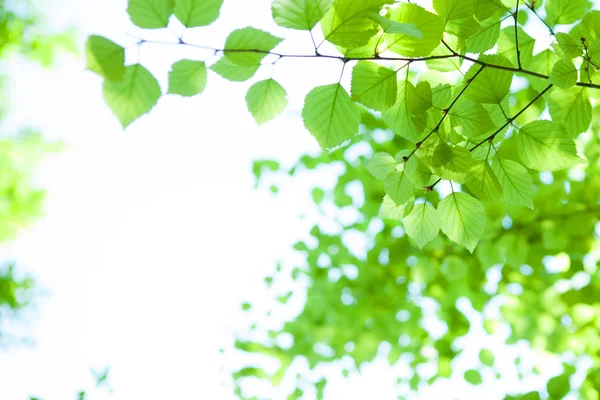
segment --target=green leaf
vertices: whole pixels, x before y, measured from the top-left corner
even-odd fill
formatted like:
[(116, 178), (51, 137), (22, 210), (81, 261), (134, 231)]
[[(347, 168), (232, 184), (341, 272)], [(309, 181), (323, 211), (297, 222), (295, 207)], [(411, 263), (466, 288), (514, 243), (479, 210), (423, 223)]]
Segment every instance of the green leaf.
[(546, 22), (551, 25), (562, 24), (571, 24), (580, 20), (591, 7), (591, 3), (587, 0), (547, 0), (545, 5), (546, 15)]
[(429, 12), (415, 4), (402, 3), (396, 8), (391, 11), (389, 18), (394, 21), (405, 24), (414, 24), (421, 33), (423, 38), (416, 38), (415, 36), (407, 34), (387, 34), (387, 48), (392, 51), (402, 55), (410, 57), (427, 56), (440, 44), (443, 36), (444, 28), (444, 23), (439, 16)]
[(224, 78), (228, 80), (238, 82), (242, 82), (252, 78), (261, 66), (260, 62), (258, 62), (254, 65), (249, 65), (245, 66), (232, 63), (228, 58), (224, 56), (209, 68)]
[(353, 69), (352, 76), (352, 84), (351, 89), (352, 99), (376, 111), (382, 111), (393, 106), (396, 101), (397, 91), (397, 82), (396, 71), (381, 66), (376, 63), (368, 61), (359, 61)]
[(573, 87), (568, 89), (555, 89), (550, 95), (548, 101), (549, 111), (553, 121), (563, 126), (571, 136), (576, 136), (580, 133), (586, 131), (590, 126), (592, 119), (592, 108), (588, 94), (588, 90), (583, 87)]
[(364, 0), (360, 1), (350, 0), (335, 0), (333, 5), (325, 15), (321, 21), (322, 30), (325, 39), (331, 43), (346, 48), (354, 48), (366, 45), (369, 41), (379, 30), (377, 23), (368, 16), (372, 12), (379, 13), (383, 5), (391, 3), (392, 0)]
[(441, 201), (438, 206), (439, 211), (442, 224), (441, 229), (447, 235), (449, 239), (466, 248), (472, 253), (484, 233), (486, 217), (484, 209), (481, 203), (476, 199), (466, 193), (458, 192), (453, 192)]
[[(446, 44), (453, 50), (460, 54), (465, 54), (465, 45), (464, 41), (456, 36), (449, 34), (445, 34), (444, 39), (444, 43), (442, 43), (432, 51), (431, 56), (449, 56), (454, 54), (446, 46)], [(427, 60), (426, 64), (429, 69), (431, 69), (443, 72), (451, 72), (460, 70), (463, 60), (459, 57), (450, 57), (448, 58), (444, 58)]]
[(385, 191), (394, 202), (398, 205), (402, 205), (410, 200), (413, 195), (413, 183), (404, 171), (397, 171), (388, 175), (384, 182), (384, 187)]
[(557, 87), (565, 89), (574, 86), (577, 82), (578, 77), (577, 70), (573, 64), (570, 60), (559, 60), (554, 66), (551, 72), (550, 77), (550, 81)]
[(166, 28), (170, 17), (173, 12), (173, 0), (129, 0), (127, 10), (133, 23), (141, 28), (148, 29), (153, 29)]
[[(549, 49), (545, 49), (539, 53), (534, 56), (531, 65), (527, 67), (531, 70), (544, 75), (549, 75), (554, 65), (558, 60), (559, 58), (556, 53)], [(540, 78), (529, 76), (528, 79), (530, 82), (532, 87), (539, 92), (548, 86), (548, 80)]]
[(499, 200), (502, 196), (502, 188), (497, 177), (487, 161), (481, 161), (476, 164), (469, 172), (466, 176), (465, 181), (467, 186), (471, 191), (475, 195), (484, 201), (494, 201)]
[(272, 13), (274, 21), (280, 26), (287, 28), (301, 30), (312, 30), (330, 8), (334, 0), (274, 0), (272, 4)]
[(483, 382), (482, 377), (479, 371), (472, 369), (468, 369), (470, 370), (465, 371), (464, 376), (465, 380), (471, 384), (474, 385), (479, 385)]
[(491, 49), (498, 41), (501, 25), (500, 21), (493, 21), (483, 22), (479, 30), (466, 39), (466, 47), (468, 52), (475, 53), (480, 53)]
[(230, 33), (226, 41), (224, 54), (227, 59), (234, 64), (245, 66), (253, 66), (257, 64), (275, 47), (284, 40), (264, 31), (250, 27), (238, 29)]
[(412, 114), (418, 115), (424, 113), (432, 107), (432, 90), (429, 82), (425, 81), (420, 81), (412, 91), (411, 89), (408, 93), (409, 97), (407, 102), (409, 110)]
[(409, 108), (411, 101), (415, 96), (415, 88), (410, 82), (404, 81), (399, 84), (396, 103), (389, 109), (384, 111), (382, 116), (386, 123), (393, 132), (411, 141), (416, 142), (420, 139), (427, 123), (427, 116), (425, 113), (417, 115), (412, 113)]
[[(517, 58), (515, 34), (514, 26), (510, 26), (501, 30), (498, 42), (498, 54), (499, 54), (507, 58), (513, 65), (518, 65)], [(529, 65), (533, 58), (533, 52), (536, 40), (531, 37), (520, 27), (518, 27), (518, 37), (520, 58), (522, 65)]]
[[(486, 68), (472, 81), (472, 82), (465, 92), (465, 97), (470, 100), (481, 103), (500, 104), (509, 91), (512, 82), (513, 74), (512, 72), (494, 68)], [(513, 67), (509, 60), (502, 56), (498, 55), (481, 55), (478, 60), (491, 64), (499, 65), (507, 67)], [(482, 66), (475, 64), (467, 71), (465, 79), (471, 79)]]
[(510, 204), (521, 205), (533, 209), (533, 183), (532, 178), (528, 171), (521, 165), (514, 161), (495, 157), (492, 164), (492, 168), (495, 173), (502, 188), (504, 200)]
[(394, 157), (387, 153), (383, 152), (379, 152), (374, 155), (369, 162), (365, 168), (377, 179), (383, 180), (390, 174), (396, 170), (398, 163)]
[(403, 219), (404, 226), (405, 230), (409, 237), (413, 239), (421, 249), (422, 248), (437, 236), (441, 226), (441, 220), (438, 212), (431, 204), (421, 203), (415, 205), (411, 213)]
[(574, 141), (567, 135), (563, 128), (551, 121), (545, 120), (540, 120), (529, 123), (517, 131), (517, 148), (523, 164), (529, 168), (541, 171), (554, 171), (571, 167), (584, 162), (577, 155)]
[(431, 179), (432, 173), (431, 169), (414, 153), (406, 163), (405, 168), (406, 173), (413, 183), (417, 186), (423, 187), (427, 185)]
[(360, 117), (360, 113), (358, 108), (343, 87), (338, 83), (314, 88), (306, 97), (302, 115), (305, 126), (318, 141), (322, 149), (332, 149), (339, 146), (352, 137), (358, 132)]
[(261, 125), (281, 114), (287, 105), (287, 94), (284, 88), (276, 81), (272, 79), (268, 79), (255, 83), (248, 91), (246, 97), (248, 108), (258, 124)]
[(567, 34), (565, 33), (557, 33), (555, 37), (557, 41), (558, 46), (565, 56), (566, 57), (572, 59), (581, 56), (583, 51), (583, 47), (581, 42), (576, 41)]
[(126, 67), (123, 79), (119, 81), (104, 81), (103, 95), (107, 104), (120, 121), (123, 127), (125, 128), (138, 118), (151, 110), (158, 101), (161, 95), (161, 90), (157, 81), (151, 73), (145, 68), (139, 64)]
[(379, 14), (374, 12), (372, 12), (367, 15), (381, 26), (385, 33), (392, 34), (403, 34), (411, 36), (417, 39), (422, 39), (423, 35), (416, 25), (409, 23), (402, 23), (394, 21)]
[(168, 93), (189, 97), (202, 93), (207, 83), (207, 70), (204, 62), (191, 60), (180, 60), (173, 65), (169, 75), (169, 88)]
[(495, 14), (500, 11), (510, 11), (502, 2), (501, 0), (474, 0), (473, 4), (474, 10), (475, 15), (478, 20), (483, 21), (489, 18)]
[(214, 22), (219, 16), (223, 0), (175, 0), (174, 10), (174, 14), (184, 26), (189, 28), (194, 27), (206, 26)]
[(433, 6), (435, 10), (444, 20), (446, 22), (450, 20), (456, 20), (461, 19), (468, 18), (473, 16), (473, 1), (455, 0), (433, 0)]
[(125, 70), (124, 61), (125, 63), (125, 49), (121, 46), (101, 36), (91, 35), (86, 42), (86, 47), (87, 69), (96, 73), (109, 80), (119, 80), (123, 77)]
[(403, 216), (405, 205), (397, 205), (387, 194), (384, 198), (378, 215), (380, 218), (384, 218), (394, 220), (401, 220)]
[(448, 113), (451, 118), (453, 126), (461, 126), (462, 128), (461, 133), (468, 138), (479, 137), (489, 132), (495, 128), (488, 112), (482, 105), (465, 99), (460, 99), (452, 108)]

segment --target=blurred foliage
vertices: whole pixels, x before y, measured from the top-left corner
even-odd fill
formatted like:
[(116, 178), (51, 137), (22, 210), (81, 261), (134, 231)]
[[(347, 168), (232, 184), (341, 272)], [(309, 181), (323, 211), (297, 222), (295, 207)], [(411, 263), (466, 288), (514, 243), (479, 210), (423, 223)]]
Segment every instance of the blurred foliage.
[[(36, 186), (33, 181), (36, 166), (46, 152), (58, 150), (58, 145), (47, 143), (41, 135), (28, 129), (23, 129), (17, 133), (7, 132), (5, 127), (0, 138), (0, 241), (12, 241), (20, 229), (29, 225), (42, 214), (43, 209), (44, 191)], [(24, 58), (38, 62), (43, 66), (49, 66), (60, 50), (74, 51), (74, 42), (72, 34), (68, 32), (53, 33), (45, 26), (35, 1), (22, 1), (0, 0), (0, 59), (4, 64)], [(0, 267), (0, 344), (5, 339), (2, 328), (2, 322), (20, 310), (29, 303), (34, 282), (31, 278), (20, 278), (14, 263), (8, 262), (4, 267)], [(5, 72), (0, 72), (0, 118), (5, 117), (10, 111), (10, 97), (3, 85), (12, 78)]]
[[(489, 383), (490, 371), (500, 380), (505, 372), (495, 366), (498, 348), (488, 349), (485, 340), (466, 344), (480, 349), (479, 358), (465, 371), (455, 369), (456, 361), (466, 348), (459, 341), (472, 331), (488, 338), (502, 328), (509, 328), (505, 346), (525, 341), (532, 350), (565, 360), (563, 373), (550, 379), (540, 392), (513, 393), (508, 386), (506, 399), (561, 399), (570, 392), (577, 399), (598, 400), (600, 395), (600, 289), (598, 225), (600, 210), (600, 125), (596, 119), (591, 134), (580, 136), (580, 143), (589, 164), (570, 170), (534, 175), (535, 211), (498, 202), (485, 205), (488, 224), (483, 238), (473, 255), (441, 235), (421, 249), (405, 234), (400, 219), (411, 210), (379, 210), (385, 189), (365, 168), (367, 160), (378, 151), (393, 153), (410, 148), (411, 144), (385, 131), (381, 121), (372, 115), (363, 113), (365, 135), (345, 149), (316, 157), (304, 156), (289, 171), (268, 160), (257, 161), (254, 170), (259, 184), (277, 173), (295, 175), (344, 166), (334, 188), (318, 187), (313, 190), (313, 198), (320, 213), (320, 222), (314, 225), (308, 239), (297, 242), (293, 248), (303, 256), (304, 263), (280, 269), (265, 281), (268, 288), (293, 279), (300, 287), (292, 294), (273, 293), (279, 302), (285, 302), (290, 295), (306, 299), (301, 312), (278, 329), (260, 333), (261, 328), (284, 317), (284, 310), (270, 312), (251, 327), (253, 333), (237, 340), (236, 347), (246, 352), (262, 354), (280, 361), (280, 369), (272, 374), (260, 366), (246, 367), (233, 375), (240, 398), (257, 398), (248, 378), (268, 379), (275, 386), (287, 378), (296, 379), (296, 389), (287, 399), (314, 398), (301, 395), (307, 388), (319, 399), (323, 398), (324, 377), (320, 366), (351, 360), (353, 368), (343, 369), (345, 375), (368, 364), (378, 356), (387, 358), (390, 366), (408, 364), (410, 373), (398, 376), (398, 398), (405, 398), (443, 378), (465, 380), (473, 385)], [(508, 137), (498, 150), (508, 159), (518, 158), (514, 137)], [(521, 381), (539, 373), (539, 368), (527, 368), (516, 359), (515, 366)], [(483, 321), (483, 329), (473, 324), (474, 318), (466, 315), (464, 303)], [(312, 371), (310, 377), (298, 369), (298, 360), (304, 360)], [(440, 195), (433, 190), (426, 200), (437, 206)], [(570, 386), (570, 379), (577, 374), (583, 379), (582, 385)], [(431, 374), (423, 373), (425, 366), (433, 366)], [(591, 363), (589, 368), (581, 367), (583, 359)], [(244, 304), (243, 309), (252, 312), (251, 304)]]

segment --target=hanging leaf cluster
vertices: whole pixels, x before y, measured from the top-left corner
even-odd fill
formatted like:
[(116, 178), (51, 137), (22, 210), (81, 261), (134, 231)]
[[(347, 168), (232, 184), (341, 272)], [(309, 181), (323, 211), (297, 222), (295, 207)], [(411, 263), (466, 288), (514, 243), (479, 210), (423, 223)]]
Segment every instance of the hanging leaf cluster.
[[(486, 230), (485, 204), (500, 201), (513, 206), (534, 209), (532, 172), (564, 170), (587, 162), (578, 154), (575, 139), (589, 128), (592, 121), (592, 104), (600, 92), (600, 11), (592, 10), (589, 0), (530, 2), (518, 0), (434, 0), (429, 8), (410, 2), (386, 0), (273, 0), (272, 19), (281, 27), (308, 32), (305, 39), (314, 45), (314, 54), (303, 54), (317, 62), (323, 58), (340, 60), (340, 74), (351, 74), (351, 87), (344, 87), (341, 79), (307, 91), (302, 112), (303, 124), (323, 150), (335, 150), (352, 140), (359, 141), (359, 126), (367, 113), (380, 115), (387, 128), (400, 138), (400, 145), (391, 152), (376, 152), (365, 166), (386, 190), (382, 205), (393, 219), (401, 220), (407, 233), (421, 249), (441, 232), (451, 240), (473, 252)], [(197, 47), (222, 56), (209, 67), (204, 60), (182, 60), (175, 63), (169, 74), (168, 94), (194, 96), (203, 92), (210, 72), (234, 82), (248, 81), (265, 63), (280, 68), (277, 59), (298, 56), (276, 52), (284, 39), (250, 26), (231, 31), (221, 48), (205, 43), (189, 43), (179, 36), (174, 44)], [(102, 36), (91, 36), (87, 43), (88, 68), (104, 77), (104, 98), (124, 127), (151, 110), (163, 94), (156, 78), (141, 64), (125, 65), (125, 48)], [(133, 23), (143, 29), (166, 29), (174, 18), (190, 30), (214, 23), (220, 15), (223, 0), (129, 0), (127, 10)], [(253, 83), (246, 96), (247, 108), (259, 125), (267, 122), (286, 111), (287, 90), (272, 78)], [(533, 23), (543, 27), (553, 44), (540, 51), (530, 30)], [(438, 202), (431, 194), (441, 182), (447, 182), (447, 195)], [(153, 41), (141, 38), (139, 46)]]

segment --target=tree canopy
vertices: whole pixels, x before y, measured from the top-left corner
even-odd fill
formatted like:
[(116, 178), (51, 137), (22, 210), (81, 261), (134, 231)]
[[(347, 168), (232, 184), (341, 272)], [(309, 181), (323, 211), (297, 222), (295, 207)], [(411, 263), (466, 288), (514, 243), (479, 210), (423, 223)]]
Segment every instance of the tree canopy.
[[(261, 67), (280, 68), (282, 58), (339, 59), (340, 80), (307, 90), (302, 113), (303, 124), (324, 151), (319, 157), (304, 156), (290, 169), (282, 169), (276, 160), (258, 160), (254, 169), (260, 183), (266, 174), (314, 170), (315, 174), (333, 164), (344, 165), (334, 188), (313, 188), (314, 203), (330, 224), (315, 224), (308, 239), (297, 242), (293, 248), (304, 256), (305, 263), (279, 267), (276, 274), (265, 281), (267, 288), (287, 273), (303, 285), (297, 291), (275, 297), (281, 304), (305, 290), (303, 310), (280, 328), (255, 335), (263, 340), (240, 338), (237, 348), (277, 359), (281, 367), (272, 372), (258, 365), (234, 372), (240, 398), (264, 398), (269, 393), (254, 393), (244, 382), (257, 377), (277, 385), (287, 379), (297, 379), (288, 399), (323, 397), (327, 380), (298, 374), (298, 360), (304, 360), (318, 376), (320, 367), (351, 358), (352, 366), (343, 368), (346, 374), (383, 354), (391, 365), (410, 365), (410, 372), (398, 375), (398, 394), (404, 399), (439, 380), (459, 377), (474, 385), (503, 377), (506, 371), (498, 366), (486, 340), (467, 345), (477, 347), (479, 357), (462, 370), (456, 364), (466, 346), (461, 340), (479, 329), (486, 339), (507, 331), (504, 347), (523, 341), (533, 350), (551, 354), (565, 363), (562, 373), (548, 380), (546, 386), (523, 394), (506, 387), (506, 399), (565, 398), (569, 393), (583, 399), (600, 399), (600, 273), (598, 269), (598, 217), (600, 213), (600, 123), (594, 118), (600, 94), (600, 13), (590, 1), (434, 0), (430, 3), (386, 0), (273, 0), (272, 19), (282, 27), (305, 32), (314, 52), (289, 54), (276, 49), (285, 39), (249, 25), (232, 31), (222, 44), (188, 42), (184, 32), (218, 22), (223, 0), (129, 0), (127, 10), (134, 25), (147, 30), (165, 29), (178, 23), (187, 30), (164, 43), (198, 49), (199, 58), (176, 61), (170, 72), (167, 91), (141, 63), (125, 65), (125, 47), (101, 36), (90, 36), (86, 48), (89, 69), (104, 78), (103, 97), (125, 128), (153, 108), (163, 94), (194, 96), (202, 93), (212, 73), (234, 82), (249, 81)], [(253, 83), (246, 96), (249, 111), (260, 125), (286, 112), (286, 88), (272, 78)], [(539, 368), (514, 361), (520, 380), (537, 374)], [(138, 47), (156, 42), (149, 33), (137, 39)], [(353, 218), (343, 218), (334, 211), (356, 211)], [(538, 40), (540, 28), (546, 31), (551, 41)], [(213, 53), (222, 57), (210, 66), (206, 60)], [(351, 87), (343, 85), (343, 74), (351, 74)], [(474, 325), (475, 318), (470, 310), (484, 323), (482, 329)]]

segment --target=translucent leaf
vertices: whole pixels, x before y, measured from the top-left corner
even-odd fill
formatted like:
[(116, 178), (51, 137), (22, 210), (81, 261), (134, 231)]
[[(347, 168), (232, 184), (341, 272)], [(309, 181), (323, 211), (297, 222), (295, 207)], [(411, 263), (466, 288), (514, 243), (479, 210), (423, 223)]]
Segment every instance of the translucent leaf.
[(583, 47), (580, 41), (579, 42), (575, 40), (565, 33), (557, 33), (555, 37), (557, 41), (558, 46), (563, 53), (565, 57), (572, 59), (578, 57), (582, 55)]
[(411, 96), (414, 97), (415, 89), (411, 82), (403, 81), (399, 85), (396, 103), (389, 109), (384, 111), (382, 116), (386, 123), (393, 132), (411, 141), (416, 142), (421, 138), (427, 122), (427, 118), (426, 114), (416, 115), (410, 112), (409, 107)]
[(101, 36), (91, 35), (86, 42), (86, 47), (87, 69), (96, 73), (109, 80), (119, 80), (123, 77), (125, 70), (124, 62), (125, 60), (125, 49), (121, 46)]
[(129, 0), (127, 10), (133, 23), (141, 28), (148, 29), (166, 28), (170, 17), (173, 12), (173, 0)]
[(577, 70), (573, 64), (570, 60), (559, 60), (554, 66), (551, 72), (550, 77), (550, 81), (556, 86), (560, 88), (569, 88), (575, 85), (577, 82), (578, 77)]
[(323, 17), (330, 8), (334, 0), (274, 0), (272, 4), (272, 13), (274, 21), (280, 26), (292, 29), (303, 30), (311, 30)]
[(332, 6), (321, 21), (322, 28), (325, 39), (333, 44), (347, 48), (352, 48), (364, 46), (369, 42), (369, 39), (377, 33), (379, 29), (377, 23), (369, 17), (369, 13), (374, 12), (378, 14), (384, 4), (389, 4), (393, 0), (364, 0), (360, 1), (350, 0), (335, 0), (333, 7)]
[[(559, 59), (555, 52), (554, 52), (549, 49), (545, 49), (539, 53), (534, 56), (531, 65), (527, 68), (544, 75), (549, 75), (554, 65)], [(528, 79), (535, 90), (540, 91), (548, 86), (548, 80), (540, 78), (529, 76)]]
[(368, 61), (359, 61), (353, 69), (352, 76), (352, 84), (351, 89), (352, 99), (374, 110), (382, 111), (391, 107), (395, 103), (398, 89), (397, 84), (396, 71), (383, 67), (376, 63)]
[[(580, 41), (582, 37), (588, 40), (596, 39), (600, 37), (600, 10), (592, 10), (586, 14), (580, 22), (571, 30), (569, 34), (575, 41)], [(577, 17), (581, 19), (581, 16)]]
[(432, 92), (431, 87), (429, 83), (425, 81), (420, 81), (412, 91), (411, 89), (408, 93), (409, 97), (408, 101), (409, 111), (414, 114), (421, 114), (425, 112), (432, 107)]
[(223, 0), (175, 0), (174, 14), (184, 26), (189, 28), (193, 27), (206, 26), (215, 21), (219, 16)]
[(193, 96), (201, 93), (205, 88), (207, 81), (207, 70), (204, 62), (191, 60), (181, 60), (172, 65), (172, 69), (169, 74), (169, 88), (168, 93), (173, 94), (177, 94), (183, 96)]
[(453, 192), (441, 201), (438, 206), (440, 217), (442, 222), (441, 229), (452, 241), (466, 248), (472, 253), (484, 233), (486, 217), (483, 206), (478, 200), (467, 194), (462, 192)]
[(394, 157), (387, 153), (383, 152), (380, 152), (375, 154), (367, 164), (366, 168), (374, 177), (378, 179), (383, 180), (390, 174), (396, 170), (398, 163)]
[(482, 200), (487, 201), (494, 201), (499, 200), (502, 196), (502, 188), (497, 178), (487, 161), (481, 161), (474, 166), (466, 176), (465, 181), (467, 186), (471, 191), (471, 192)]
[(360, 113), (357, 107), (343, 87), (338, 83), (314, 88), (306, 97), (302, 115), (305, 126), (317, 140), (323, 149), (332, 149), (342, 144), (353, 136), (358, 132), (360, 117)]
[(419, 29), (414, 24), (410, 23), (402, 23), (394, 21), (379, 14), (374, 12), (368, 14), (371, 19), (372, 19), (380, 25), (383, 29), (385, 33), (392, 34), (403, 34), (407, 35), (412, 36), (417, 39), (422, 39), (423, 35)]
[(267, 54), (270, 51), (280, 43), (283, 39), (280, 38), (258, 29), (250, 27), (238, 29), (230, 33), (226, 41), (224, 55), (229, 61), (235, 64), (245, 66), (253, 66), (259, 63)]
[[(498, 42), (498, 53), (511, 61), (514, 65), (518, 65), (517, 60), (515, 33), (514, 26), (510, 26), (501, 30)], [(518, 35), (520, 58), (522, 65), (529, 65), (533, 58), (533, 52), (536, 40), (531, 37), (520, 27), (518, 27)]]
[(567, 89), (555, 89), (550, 95), (548, 101), (549, 111), (553, 121), (563, 126), (571, 136), (575, 136), (582, 132), (586, 131), (589, 127), (592, 119), (592, 109), (587, 89), (583, 87), (574, 87)]
[(405, 168), (406, 173), (413, 183), (417, 186), (423, 187), (427, 185), (431, 179), (432, 175), (432, 170), (414, 153), (406, 163)]
[(401, 205), (409, 201), (413, 194), (413, 183), (404, 171), (397, 171), (388, 175), (384, 182), (384, 189), (387, 194), (397, 205)]
[(461, 99), (456, 103), (448, 113), (454, 126), (462, 126), (462, 130), (461, 132), (465, 137), (469, 138), (481, 136), (495, 128), (488, 112), (482, 105), (468, 100)]
[[(450, 57), (452, 58), (426, 60), (426, 64), (428, 68), (443, 72), (451, 72), (460, 70), (462, 63), (462, 58), (458, 57)], [(444, 37), (444, 42), (453, 50), (461, 54), (465, 54), (465, 42), (454, 35), (446, 34)], [(431, 53), (432, 56), (440, 56), (451, 55), (453, 54), (444, 43), (440, 43)]]
[(502, 188), (505, 201), (509, 203), (524, 206), (533, 209), (533, 190), (532, 192), (533, 183), (532, 178), (528, 171), (521, 165), (514, 161), (495, 157), (492, 164), (492, 168), (495, 173)]
[(456, 20), (465, 18), (472, 17), (473, 13), (473, 1), (455, 0), (433, 0), (433, 6), (435, 10), (444, 20), (446, 22), (450, 20)]
[(403, 216), (405, 206), (403, 205), (398, 206), (387, 194), (383, 200), (379, 213), (379, 217), (388, 219), (397, 220), (401, 220)]
[(441, 226), (441, 220), (438, 212), (431, 204), (421, 203), (415, 205), (411, 213), (403, 219), (404, 228), (409, 237), (415, 241), (420, 248), (422, 248), (437, 236)]
[(554, 171), (574, 166), (583, 162), (577, 155), (574, 141), (567, 135), (563, 128), (551, 121), (545, 120), (538, 120), (530, 123), (518, 130), (517, 137), (517, 148), (523, 164), (529, 168), (541, 171)]
[(255, 83), (248, 91), (246, 97), (247, 106), (257, 123), (260, 125), (271, 120), (283, 112), (288, 103), (287, 98), (287, 94), (284, 88), (276, 81), (272, 79), (268, 79)]
[(426, 56), (430, 54), (440, 43), (443, 36), (444, 24), (440, 17), (427, 11), (421, 7), (415, 4), (402, 3), (396, 8), (392, 9), (389, 18), (394, 21), (407, 24), (413, 24), (419, 29), (423, 37), (419, 39), (411, 35), (403, 34), (390, 34), (386, 35), (387, 45), (388, 49), (402, 55), (410, 57)]
[(139, 64), (126, 67), (123, 79), (119, 81), (104, 81), (103, 95), (107, 104), (112, 110), (119, 120), (124, 128), (129, 125), (138, 118), (151, 110), (158, 101), (161, 95), (161, 90), (157, 81), (151, 73), (145, 68)]
[(481, 21), (485, 20), (489, 18), (496, 13), (500, 11), (510, 11), (502, 2), (501, 0), (474, 0), (473, 4), (474, 8), (474, 12), (477, 19)]
[(488, 22), (483, 22), (479, 31), (470, 36), (466, 41), (467, 52), (476, 53), (484, 52), (491, 49), (498, 41), (501, 25), (500, 21), (490, 21)]
[(547, 0), (545, 5), (546, 15), (546, 22), (551, 25), (562, 24), (571, 24), (580, 20), (591, 7), (591, 3), (587, 0)]
[[(464, 94), (467, 99), (481, 103), (499, 104), (509, 92), (513, 76), (513, 72), (492, 68), (486, 68), (472, 82)], [(497, 55), (481, 55), (478, 59), (486, 63), (510, 67), (514, 67), (505, 57)], [(466, 78), (471, 79), (482, 66), (475, 64), (467, 71)]]
[(245, 66), (232, 63), (228, 58), (224, 56), (209, 68), (224, 78), (231, 81), (242, 82), (247, 80), (253, 77), (260, 67), (260, 62), (258, 62), (254, 65), (249, 65)]

